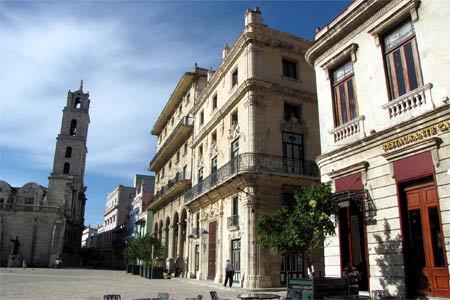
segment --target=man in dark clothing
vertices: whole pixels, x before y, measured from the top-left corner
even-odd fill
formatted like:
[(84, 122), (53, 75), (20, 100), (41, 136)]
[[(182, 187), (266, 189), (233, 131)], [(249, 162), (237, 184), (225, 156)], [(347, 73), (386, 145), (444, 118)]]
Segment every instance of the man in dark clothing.
[(229, 287), (232, 287), (233, 278), (234, 272), (234, 268), (232, 264), (229, 259), (228, 259), (225, 264), (225, 274), (226, 274), (224, 286), (226, 286), (228, 281), (229, 281)]

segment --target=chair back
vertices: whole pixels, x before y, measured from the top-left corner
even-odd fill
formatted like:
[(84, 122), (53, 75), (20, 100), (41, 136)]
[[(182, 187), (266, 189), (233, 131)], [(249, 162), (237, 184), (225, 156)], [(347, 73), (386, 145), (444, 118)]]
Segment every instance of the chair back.
[(202, 300), (203, 296), (202, 295), (198, 295), (196, 299), (197, 300)]
[(216, 291), (210, 291), (211, 299), (212, 300), (219, 300), (218, 295)]
[(121, 295), (115, 294), (107, 294), (109, 295), (104, 295), (104, 298), (102, 299), (107, 300), (121, 300)]
[(169, 300), (169, 294), (167, 293), (158, 293), (158, 297), (157, 298), (161, 300)]

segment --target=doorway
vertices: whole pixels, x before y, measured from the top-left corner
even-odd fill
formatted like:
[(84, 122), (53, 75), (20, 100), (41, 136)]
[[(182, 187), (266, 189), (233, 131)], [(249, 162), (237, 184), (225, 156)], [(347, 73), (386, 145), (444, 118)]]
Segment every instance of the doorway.
[(240, 239), (236, 239), (231, 241), (232, 243), (232, 262), (234, 270), (233, 281), (234, 282), (239, 283), (240, 281), (240, 257), (241, 245), (241, 241)]
[(216, 235), (217, 229), (217, 221), (216, 221), (209, 223), (209, 231), (208, 252), (208, 272), (207, 279), (212, 280), (214, 280), (216, 271), (216, 241), (217, 233)]
[(426, 181), (416, 182), (404, 185), (401, 189), (402, 193), (402, 219), (405, 254), (405, 263), (406, 285), (408, 296), (424, 296), (449, 297), (449, 277), (445, 252), (438, 200), (437, 190), (432, 178)]
[(341, 265), (341, 270), (342, 274), (356, 269), (360, 275), (359, 290), (365, 291), (369, 291), (369, 278), (367, 262), (368, 262), (367, 257), (368, 257), (366, 240), (366, 230), (364, 220), (364, 216), (361, 210), (353, 199), (349, 199), (346, 203), (348, 203), (348, 207), (342, 207), (339, 211), (339, 235), (340, 243)]

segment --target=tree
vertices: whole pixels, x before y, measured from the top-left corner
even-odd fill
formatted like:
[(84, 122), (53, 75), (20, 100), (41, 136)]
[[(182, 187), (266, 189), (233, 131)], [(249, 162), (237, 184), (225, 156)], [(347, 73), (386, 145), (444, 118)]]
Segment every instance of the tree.
[(144, 236), (135, 238), (134, 240), (130, 242), (125, 250), (124, 255), (132, 260), (137, 259), (143, 261), (147, 264), (151, 263), (152, 257), (152, 246), (153, 248), (153, 258), (164, 256), (164, 248), (160, 241), (149, 233)]
[(333, 200), (330, 185), (321, 183), (306, 187), (295, 193), (295, 201), (294, 206), (290, 209), (283, 207), (271, 213), (263, 214), (256, 223), (256, 231), (260, 238), (259, 243), (266, 248), (271, 248), (279, 253), (284, 255), (288, 253), (301, 253), (303, 257), (309, 259), (308, 265), (312, 265), (311, 256), (312, 251), (318, 247), (324, 240), (326, 236), (335, 234), (335, 224), (331, 217), (338, 212), (338, 204)]

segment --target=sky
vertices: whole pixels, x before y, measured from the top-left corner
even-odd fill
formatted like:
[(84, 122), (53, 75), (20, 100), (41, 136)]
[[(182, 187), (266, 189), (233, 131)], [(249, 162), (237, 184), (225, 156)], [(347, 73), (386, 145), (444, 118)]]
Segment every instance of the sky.
[(48, 187), (48, 177), (52, 169), (54, 152), (68, 90), (78, 90), (81, 78), (84, 82), (84, 91), (90, 93), (90, 123), (87, 143), (88, 149), (85, 176), (87, 198), (85, 224), (95, 226), (102, 223), (106, 195), (120, 184), (132, 186), (135, 174), (153, 174), (146, 169), (156, 150), (156, 138), (150, 134), (150, 130), (183, 73), (192, 70), (195, 63), (204, 68), (216, 68), (219, 64), (224, 43), (233, 44), (244, 27), (244, 15), (247, 8), (260, 7), (265, 25), (312, 41), (315, 27), (323, 27), (348, 6), (349, 0), (275, 1), (126, 1), (0, 1), (0, 88), (2, 92), (0, 99), (0, 179), (18, 188), (30, 181)]

